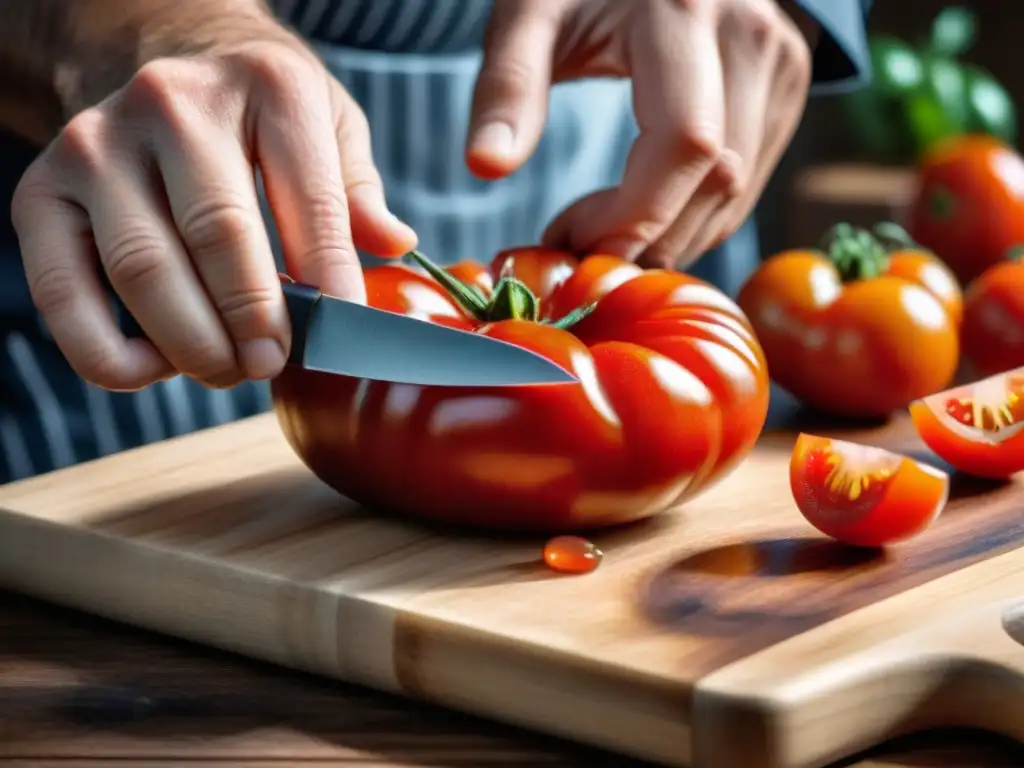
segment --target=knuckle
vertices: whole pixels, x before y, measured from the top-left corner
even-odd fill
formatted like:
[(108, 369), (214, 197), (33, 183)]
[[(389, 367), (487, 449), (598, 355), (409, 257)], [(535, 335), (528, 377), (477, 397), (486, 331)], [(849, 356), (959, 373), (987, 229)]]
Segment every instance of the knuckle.
[(694, 123), (679, 126), (670, 138), (674, 159), (680, 163), (696, 160), (711, 164), (717, 162), (723, 151), (723, 140), (717, 131), (713, 130), (708, 123)]
[(655, 217), (633, 222), (613, 234), (614, 239), (621, 239), (628, 242), (647, 243), (655, 243), (664, 232), (670, 216), (660, 220)]
[(330, 188), (309, 189), (304, 196), (305, 200), (305, 211), (314, 234), (322, 239), (334, 240), (347, 233), (348, 224), (347, 209), (347, 199), (342, 190)]
[(703, 9), (707, 4), (708, 0), (672, 0), (672, 4), (683, 11), (694, 12)]
[(240, 54), (244, 68), (245, 67), (253, 81), (264, 90), (280, 98), (293, 98), (307, 90), (311, 67), (309, 62), (297, 52), (285, 46), (263, 46)]
[(252, 241), (252, 228), (261, 224), (262, 220), (256, 221), (257, 215), (241, 202), (225, 196), (220, 198), (213, 197), (199, 200), (187, 208), (181, 215), (178, 223), (180, 232), (187, 246), (194, 256), (200, 257), (206, 254), (220, 254), (237, 248), (239, 244)]
[(724, 196), (727, 201), (735, 199), (743, 195), (749, 185), (749, 175), (741, 158), (734, 151), (724, 151), (715, 165), (714, 174), (717, 179), (720, 194)]
[(58, 313), (73, 302), (80, 289), (73, 269), (61, 264), (52, 264), (41, 269), (33, 270), (28, 282), (29, 291), (33, 302), (43, 315), (49, 315)]
[(180, 92), (185, 76), (185, 70), (188, 65), (179, 60), (169, 59), (159, 59), (144, 64), (129, 82), (124, 91), (125, 98), (132, 103), (150, 109), (155, 109), (161, 112), (173, 111), (177, 104), (176, 94)]
[(780, 17), (777, 9), (764, 2), (747, 2), (741, 4), (729, 13), (723, 21), (724, 25), (731, 27), (729, 31), (737, 35), (742, 44), (749, 52), (760, 55), (767, 53), (777, 44), (780, 28)]
[(345, 184), (347, 196), (356, 196), (364, 193), (379, 196), (383, 196), (383, 181), (377, 169), (371, 162), (356, 162), (345, 168)]
[(43, 163), (37, 159), (24, 173), (15, 188), (11, 201), (11, 221), (16, 232), (23, 235), (34, 223), (36, 209), (41, 202), (53, 199), (56, 191)]
[(91, 175), (99, 173), (109, 162), (106, 138), (106, 116), (98, 107), (92, 107), (80, 112), (68, 122), (58, 136), (55, 151), (59, 156), (59, 163), (67, 164), (79, 171)]
[(72, 367), (80, 377), (98, 386), (112, 391), (129, 392), (141, 390), (153, 382), (146, 377), (142, 373), (123, 363), (118, 356), (109, 346), (102, 344), (95, 344), (79, 350), (68, 359)]
[(130, 291), (139, 286), (159, 281), (168, 267), (164, 257), (166, 248), (160, 237), (147, 226), (128, 222), (114, 237), (102, 256), (107, 274), (114, 287), (121, 291)]
[(301, 255), (304, 268), (312, 270), (315, 274), (322, 274), (336, 271), (340, 269), (347, 269), (358, 270), (358, 257), (354, 248), (350, 243), (334, 243), (314, 246)]
[(536, 77), (535, 68), (527, 61), (515, 56), (505, 56), (493, 61), (483, 69), (478, 87), (481, 92), (496, 92), (502, 94), (524, 94), (530, 91), (532, 83)]
[(195, 353), (197, 362), (185, 373), (190, 377), (209, 387), (217, 389), (229, 389), (241, 383), (245, 378), (244, 374), (235, 362), (233, 358), (228, 360), (223, 359), (223, 355), (210, 356), (213, 351), (199, 350)]
[(248, 338), (261, 338), (277, 336), (274, 320), (280, 300), (280, 290), (275, 286), (256, 286), (248, 287), (238, 286), (216, 298), (216, 307), (226, 325), (238, 335), (243, 334)]

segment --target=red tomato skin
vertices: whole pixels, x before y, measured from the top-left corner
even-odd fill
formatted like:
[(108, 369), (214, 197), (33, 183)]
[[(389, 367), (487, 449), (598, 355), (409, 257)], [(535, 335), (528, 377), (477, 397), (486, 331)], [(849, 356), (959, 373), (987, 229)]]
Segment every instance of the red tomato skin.
[(794, 448), (790, 466), (790, 484), (798, 508), (810, 524), (825, 535), (847, 544), (863, 547), (881, 547), (913, 538), (929, 527), (942, 511), (948, 499), (949, 485), (948, 476), (937, 470), (922, 465), (908, 458), (885, 452), (895, 467), (891, 477), (877, 483), (859, 510), (854, 508), (854, 502), (846, 501), (848, 510), (838, 505), (824, 511), (818, 506), (826, 496), (826, 479), (831, 468), (826, 462), (833, 445), (843, 442), (801, 433)]
[[(697, 494), (729, 472), (749, 452), (764, 425), (768, 403), (768, 381), (762, 352), (740, 308), (713, 287), (678, 272), (643, 271), (620, 259), (597, 255), (581, 260), (555, 250), (523, 248), (499, 254), (490, 270), (491, 284), (507, 268), (540, 294), (542, 312), (563, 316), (581, 297), (598, 303), (593, 313), (569, 331), (517, 319), (484, 324), (469, 318), (432, 279), (403, 266), (386, 265), (365, 270), (369, 304), (490, 335), (532, 349), (576, 373), (582, 383), (557, 387), (447, 388), (387, 384), (288, 368), (271, 384), (278, 419), (289, 444), (319, 478), (345, 496), (370, 507), (449, 522), (492, 528), (556, 531), (605, 527), (655, 515)], [(458, 266), (461, 276), (473, 276), (468, 267)]]
[(1007, 257), (1012, 248), (1024, 243), (1024, 159), (1011, 147), (990, 136), (966, 135), (942, 142), (926, 154), (917, 171), (917, 187), (910, 206), (908, 228), (915, 241), (938, 254), (950, 267), (965, 286), (989, 267)]
[(963, 355), (969, 364), (972, 375), (978, 378), (988, 377), (1007, 370), (1024, 367), (1024, 262), (1006, 261), (990, 267), (969, 286), (965, 296), (964, 316), (961, 333)]
[(954, 284), (940, 297), (928, 287), (935, 282), (926, 270), (934, 267), (940, 277), (945, 271), (935, 259), (918, 254), (913, 264), (906, 257), (889, 261), (897, 273), (843, 284), (834, 265), (819, 251), (782, 251), (766, 260), (742, 288), (737, 302), (748, 317), (765, 352), (771, 378), (803, 403), (824, 413), (855, 418), (884, 418), (913, 400), (947, 386), (956, 373), (959, 357), (959, 288)]
[[(925, 445), (940, 458), (959, 471), (979, 478), (1004, 479), (1024, 470), (1024, 428), (1016, 427), (1003, 439), (996, 441), (981, 439), (982, 435), (972, 436), (969, 430), (956, 428), (940, 414), (944, 409), (943, 404), (971, 396), (974, 389), (981, 383), (1004, 380), (1020, 394), (1024, 389), (1024, 368), (1019, 368), (914, 401), (908, 408), (916, 431)], [(1018, 401), (1012, 412), (1018, 425), (1024, 420), (1024, 403)]]

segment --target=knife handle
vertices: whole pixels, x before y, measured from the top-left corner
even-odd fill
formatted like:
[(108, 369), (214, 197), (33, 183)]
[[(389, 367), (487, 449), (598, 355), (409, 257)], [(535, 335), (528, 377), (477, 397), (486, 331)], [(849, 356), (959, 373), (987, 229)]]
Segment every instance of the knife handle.
[[(292, 328), (292, 340), (288, 363), (301, 366), (304, 356), (308, 330), (315, 306), (322, 294), (318, 289), (295, 281), (284, 273), (279, 273), (286, 305)], [(148, 338), (134, 317), (115, 294), (116, 312), (120, 328), (127, 338)]]

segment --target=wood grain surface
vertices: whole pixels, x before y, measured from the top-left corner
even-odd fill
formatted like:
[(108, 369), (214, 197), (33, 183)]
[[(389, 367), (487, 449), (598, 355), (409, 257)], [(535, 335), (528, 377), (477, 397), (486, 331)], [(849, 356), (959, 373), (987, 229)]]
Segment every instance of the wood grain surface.
[[(366, 689), (292, 671), (0, 592), (0, 767), (81, 768), (175, 765), (191, 768), (277, 768), (281, 766), (347, 766), (365, 768), (494, 768), (529, 765), (566, 768), (607, 764), (627, 768), (645, 768), (646, 764)], [(955, 731), (906, 737), (833, 766), (843, 768), (1016, 768), (1024, 764), (1024, 748), (1015, 743), (977, 732)]]
[[(721, 485), (679, 512), (647, 524), (594, 537), (606, 554), (602, 567), (586, 577), (556, 577), (539, 564), (540, 539), (489, 537), (372, 515), (356, 508), (315, 480), (294, 458), (271, 417), (265, 416), (0, 488), (0, 584), (43, 598), (289, 666), (428, 700), (647, 759), (718, 767), (816, 766), (927, 721), (945, 725), (942, 706), (916, 721), (897, 708), (881, 719), (852, 720), (836, 702), (864, 679), (836, 673), (846, 658), (859, 658), (890, 639), (956, 616), (969, 607), (1015, 597), (1024, 583), (1024, 503), (1019, 482), (998, 486), (956, 481), (950, 507), (930, 532), (886, 555), (852, 551), (820, 539), (799, 516), (789, 495), (787, 470), (793, 430), (768, 434), (748, 461)], [(905, 422), (851, 436), (913, 453), (920, 448)], [(871, 705), (879, 696), (906, 692), (880, 684), (855, 692)], [(738, 745), (737, 732), (760, 748), (757, 764)], [(935, 683), (935, 669), (923, 677), (901, 677), (907, 686)], [(805, 718), (808, 713), (830, 713), (838, 723)]]

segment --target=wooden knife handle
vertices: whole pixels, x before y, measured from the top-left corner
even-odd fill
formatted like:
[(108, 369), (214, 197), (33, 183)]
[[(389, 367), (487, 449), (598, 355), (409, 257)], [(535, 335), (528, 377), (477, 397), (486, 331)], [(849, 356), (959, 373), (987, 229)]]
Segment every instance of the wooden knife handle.
[[(288, 363), (294, 365), (301, 365), (304, 359), (308, 328), (312, 318), (313, 308), (322, 295), (318, 289), (295, 281), (284, 273), (278, 273), (281, 283), (292, 327), (292, 339)], [(148, 338), (134, 317), (115, 294), (116, 310), (120, 328), (127, 338)]]

